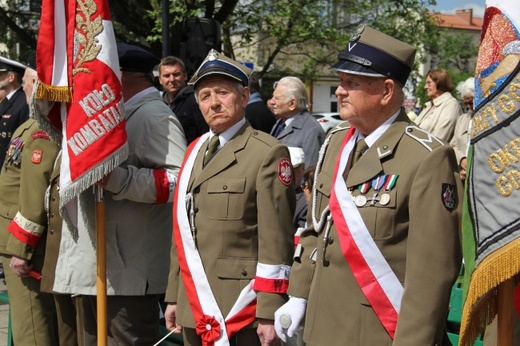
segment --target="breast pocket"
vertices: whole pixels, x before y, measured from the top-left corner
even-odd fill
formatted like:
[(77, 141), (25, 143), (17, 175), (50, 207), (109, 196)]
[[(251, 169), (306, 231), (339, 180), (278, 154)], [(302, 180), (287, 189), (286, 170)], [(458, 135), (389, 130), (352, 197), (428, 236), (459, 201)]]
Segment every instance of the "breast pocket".
[(332, 177), (324, 172), (320, 172), (315, 179), (315, 187), (317, 195), (317, 205), (319, 210), (324, 209), (328, 205), (331, 192), (332, 181)]
[(213, 179), (208, 182), (207, 197), (205, 203), (209, 203), (207, 210), (209, 219), (222, 220), (239, 220), (243, 218), (243, 216), (245, 205), (245, 195), (246, 177), (227, 177), (225, 178), (221, 178)]
[[(363, 206), (358, 206), (358, 209), (369, 231), (375, 240), (386, 240), (393, 237), (395, 233), (397, 196), (397, 189), (395, 188), (388, 192), (380, 191), (373, 202), (373, 191), (369, 191), (367, 201)], [(354, 192), (354, 196), (360, 195), (358, 190)]]

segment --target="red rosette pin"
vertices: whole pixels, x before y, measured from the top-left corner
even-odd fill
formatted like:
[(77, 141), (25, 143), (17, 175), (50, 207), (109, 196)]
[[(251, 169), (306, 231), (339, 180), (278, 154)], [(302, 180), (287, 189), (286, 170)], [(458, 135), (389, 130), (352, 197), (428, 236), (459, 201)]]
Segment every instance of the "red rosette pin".
[(204, 346), (209, 346), (214, 345), (214, 341), (218, 339), (220, 335), (220, 323), (212, 316), (207, 315), (203, 315), (198, 321), (196, 325), (196, 333), (201, 337)]

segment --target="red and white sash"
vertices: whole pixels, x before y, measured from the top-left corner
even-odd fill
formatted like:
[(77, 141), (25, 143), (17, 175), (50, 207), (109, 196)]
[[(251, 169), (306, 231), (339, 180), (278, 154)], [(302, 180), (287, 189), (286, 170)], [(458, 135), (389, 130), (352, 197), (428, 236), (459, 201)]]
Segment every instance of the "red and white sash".
[(256, 294), (253, 289), (254, 279), (242, 291), (228, 315), (224, 318), (216, 301), (205, 273), (201, 258), (192, 235), (185, 202), (187, 189), (196, 156), (210, 134), (207, 133), (194, 142), (188, 147), (183, 165), (180, 171), (174, 199), (174, 216), (173, 220), (174, 224), (173, 233), (178, 256), (180, 269), (187, 295), (196, 323), (196, 331), (201, 337), (204, 345), (215, 345), (222, 346), (229, 345), (229, 337), (255, 320), (256, 304)]
[(330, 209), (337, 231), (342, 251), (345, 258), (352, 270), (357, 282), (379, 319), (390, 336), (394, 338), (400, 306), (403, 294), (403, 287), (372, 238), (348, 190), (342, 175), (346, 167), (350, 154), (354, 147), (358, 132), (352, 127), (349, 131), (342, 146), (339, 162), (337, 161), (333, 179), (333, 185), (329, 203)]

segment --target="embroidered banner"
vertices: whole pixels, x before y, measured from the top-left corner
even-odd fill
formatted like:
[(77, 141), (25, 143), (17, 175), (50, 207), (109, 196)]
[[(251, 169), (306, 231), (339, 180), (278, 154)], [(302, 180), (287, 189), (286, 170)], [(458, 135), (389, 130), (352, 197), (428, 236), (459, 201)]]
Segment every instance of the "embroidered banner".
[(43, 129), (62, 130), (62, 163), (60, 179), (60, 206), (64, 205), (71, 199), (103, 177), (125, 160), (128, 155), (128, 147), (126, 142), (125, 119), (121, 90), (120, 72), (114, 34), (107, 0), (43, 0), (41, 22), (38, 36), (37, 53), (38, 82), (36, 98), (59, 103), (47, 114), (36, 114), (35, 118), (41, 123)]
[(464, 279), (465, 297), (459, 340), (459, 345), (473, 345), (476, 338), (493, 319), (497, 311), (497, 297), (493, 292), (497, 286), (520, 272), (520, 262), (517, 257), (520, 252), (520, 214), (518, 207), (520, 200), (520, 112), (520, 42), (518, 33), (520, 18), (520, 9), (514, 2), (501, 0), (488, 0), (484, 20), (476, 72), (475, 87), (475, 103), (477, 107), (471, 123), (471, 140), (468, 156), (469, 168), (467, 177), (463, 213), (463, 247), (465, 263), (465, 275)]

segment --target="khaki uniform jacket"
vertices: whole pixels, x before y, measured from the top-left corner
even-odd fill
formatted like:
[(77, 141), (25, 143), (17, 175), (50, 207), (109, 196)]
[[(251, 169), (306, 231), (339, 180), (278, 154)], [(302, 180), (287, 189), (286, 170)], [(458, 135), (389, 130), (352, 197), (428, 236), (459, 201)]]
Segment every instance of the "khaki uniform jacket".
[[(194, 197), (196, 240), (207, 277), (216, 300), (224, 317), (228, 314), (243, 288), (255, 277), (257, 263), (276, 265), (284, 264), (290, 266), (292, 262), (294, 229), (292, 223), (295, 204), (294, 181), (286, 186), (279, 178), (279, 163), (283, 158), (290, 159), (287, 147), (266, 133), (254, 129), (246, 122), (236, 135), (220, 149), (203, 170), (202, 167), (205, 144), (197, 155), (188, 188)], [(186, 327), (195, 328), (194, 320), (179, 273), (176, 248), (172, 246), (170, 273), (166, 298), (166, 302), (178, 302), (177, 323)], [(267, 293), (260, 292), (257, 296), (256, 318), (274, 319), (274, 313), (287, 299), (285, 294)]]
[[(31, 119), (21, 125), (14, 133), (9, 152), (6, 157), (0, 176), (0, 253), (17, 256), (29, 260), (38, 258), (38, 263), (33, 263), (34, 270), (41, 272), (43, 255), (45, 247), (45, 233), (47, 222), (47, 215), (44, 206), (44, 198), (56, 156), (59, 151), (59, 146), (49, 138), (47, 134), (39, 128), (35, 120)], [(41, 236), (36, 246), (32, 246), (14, 236), (7, 228), (16, 215), (26, 232)], [(24, 143), (18, 156), (17, 149), (13, 148), (13, 142)]]
[[(391, 198), (387, 206), (377, 203), (373, 206), (368, 203), (358, 209), (375, 243), (403, 286), (404, 290), (394, 341), (389, 337), (357, 283), (351, 269), (343, 256), (335, 225), (331, 229), (324, 256), (323, 232), (317, 235), (309, 219), (311, 227), (301, 235), (300, 241), (304, 249), (300, 259), (293, 264), (289, 288), (289, 295), (308, 299), (304, 333), (304, 339), (309, 346), (334, 345), (420, 346), (443, 344), (445, 322), (447, 315), (451, 289), (461, 265), (461, 251), (460, 238), (462, 190), (453, 149), (447, 145), (442, 145), (428, 134), (411, 124), (405, 113), (401, 112), (396, 120), (351, 169), (346, 179), (347, 188), (353, 188), (353, 195), (359, 195), (358, 185), (370, 180), (379, 174), (399, 174), (396, 185), (389, 193)], [(329, 202), (334, 171), (339, 151), (348, 130), (344, 129), (333, 133), (326, 149), (321, 171), (317, 172), (315, 183), (316, 204), (312, 206), (319, 216)], [(443, 201), (443, 184), (449, 184), (457, 190), (454, 209), (446, 208)], [(309, 257), (315, 247), (317, 251), (315, 264)], [(374, 192), (371, 188), (365, 195), (370, 198)]]

